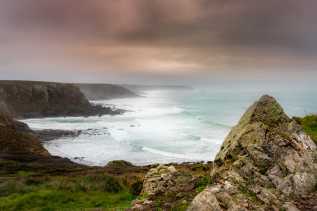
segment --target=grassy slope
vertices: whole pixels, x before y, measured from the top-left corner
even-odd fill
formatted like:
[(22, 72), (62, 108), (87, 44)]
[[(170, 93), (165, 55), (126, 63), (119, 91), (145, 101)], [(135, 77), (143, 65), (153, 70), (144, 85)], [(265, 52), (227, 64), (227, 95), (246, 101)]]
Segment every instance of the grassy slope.
[[(59, 210), (63, 209), (70, 210), (82, 210), (86, 208), (115, 208), (115, 210), (124, 210), (130, 207), (132, 201), (138, 197), (142, 187), (142, 178), (149, 169), (128, 169), (128, 167), (121, 166), (117, 163), (113, 163), (109, 168), (93, 170), (76, 171), (72, 173), (65, 173), (54, 175), (40, 172), (37, 170), (11, 171), (11, 173), (6, 172), (0, 173), (0, 210), (54, 210)], [(208, 165), (197, 163), (195, 164), (187, 164), (175, 165), (178, 170), (187, 172), (199, 178), (196, 185), (196, 194), (200, 192), (209, 182), (208, 177), (210, 170)], [(178, 210), (184, 210), (181, 207), (177, 207)], [(121, 170), (118, 173), (115, 169)], [(113, 173), (109, 174), (110, 170)]]
[(65, 176), (39, 176), (41, 177), (34, 176), (29, 172), (18, 172), (17, 175), (7, 178), (1, 178), (3, 179), (0, 183), (0, 210), (45, 210), (70, 209), (75, 210), (81, 208), (128, 208), (131, 202), (135, 197), (130, 192), (126, 186), (116, 179), (110, 176), (104, 175), (78, 176), (73, 177)]
[(306, 133), (311, 136), (311, 137), (315, 142), (317, 145), (317, 115), (309, 115), (302, 118), (296, 118), (296, 119), (303, 127)]

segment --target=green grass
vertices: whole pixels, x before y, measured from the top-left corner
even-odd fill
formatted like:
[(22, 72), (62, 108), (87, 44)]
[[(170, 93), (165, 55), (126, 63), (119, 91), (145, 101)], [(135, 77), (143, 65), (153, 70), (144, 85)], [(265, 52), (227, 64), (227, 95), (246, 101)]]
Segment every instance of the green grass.
[(311, 136), (311, 137), (317, 145), (317, 115), (309, 115), (302, 118), (295, 118), (303, 127), (306, 133)]
[(210, 176), (202, 176), (204, 177), (199, 178), (195, 185), (196, 192), (198, 192), (198, 193), (203, 191), (210, 183), (211, 185), (211, 180)]
[(96, 208), (128, 208), (130, 204), (134, 197), (129, 193), (124, 191), (117, 193), (95, 192), (74, 192), (58, 190), (50, 189), (38, 189), (29, 193), (19, 194), (13, 194), (9, 196), (0, 198), (0, 210), (50, 210), (65, 209)]
[(13, 177), (10, 179), (6, 179), (0, 182), (0, 211), (21, 210), (59, 210), (63, 209), (72, 210), (78, 210), (86, 208), (115, 208), (115, 210), (119, 210), (130, 207), (131, 201), (136, 198), (127, 187), (122, 185), (121, 182), (110, 176), (104, 175), (81, 176), (69, 177), (61, 176), (33, 177), (27, 172), (18, 172), (17, 177)]

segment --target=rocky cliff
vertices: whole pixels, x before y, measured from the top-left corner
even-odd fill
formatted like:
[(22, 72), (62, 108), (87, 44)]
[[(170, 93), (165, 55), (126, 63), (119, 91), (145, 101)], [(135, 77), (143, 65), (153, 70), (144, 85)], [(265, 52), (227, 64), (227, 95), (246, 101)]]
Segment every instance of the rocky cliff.
[(196, 196), (188, 210), (214, 210), (218, 211), (227, 210), (310, 210), (317, 209), (317, 196), (316, 192), (317, 176), (317, 155), (316, 146), (309, 136), (304, 133), (302, 127), (286, 115), (281, 107), (274, 98), (268, 96), (264, 96), (248, 109), (239, 122), (232, 130), (225, 140), (220, 151), (216, 157), (214, 167), (211, 173), (211, 185), (198, 195)]
[(83, 166), (73, 163), (70, 160), (52, 156), (49, 153), (41, 144), (35, 133), (25, 124), (21, 122), (17, 121), (13, 119), (8, 115), (0, 112), (0, 179), (3, 174), (17, 173), (15, 172), (31, 169), (32, 171), (45, 172), (63, 172), (72, 171), (83, 167)]
[(100, 106), (92, 106), (77, 86), (70, 84), (52, 83), (48, 82), (14, 81), (0, 81), (0, 107), (1, 111), (12, 114), (14, 116), (21, 118), (46, 117), (55, 116), (84, 116), (95, 115), (110, 114), (117, 113), (108, 108), (104, 108)]
[(0, 113), (0, 158), (3, 157), (11, 156), (11, 157), (24, 155), (29, 156), (27, 155), (42, 156), (49, 156), (48, 152), (44, 149), (40, 143), (32, 134), (32, 132), (26, 124), (14, 120), (5, 114)]
[(128, 89), (121, 86), (109, 84), (76, 84), (84, 94), (89, 100), (102, 100), (116, 98), (135, 97), (137, 97), (137, 95)]

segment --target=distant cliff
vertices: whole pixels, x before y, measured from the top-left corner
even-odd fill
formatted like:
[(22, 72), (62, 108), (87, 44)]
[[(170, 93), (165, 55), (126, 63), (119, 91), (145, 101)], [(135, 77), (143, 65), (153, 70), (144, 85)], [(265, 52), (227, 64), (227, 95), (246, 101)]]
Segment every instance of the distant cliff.
[(85, 116), (117, 113), (108, 108), (103, 108), (100, 106), (92, 106), (87, 99), (77, 86), (71, 84), (67, 84), (46, 82), (20, 81), (0, 81), (0, 107), (1, 111), (8, 113), (16, 117), (25, 118), (59, 116)]
[(192, 90), (193, 88), (189, 86), (181, 85), (139, 85), (127, 84), (123, 84), (125, 85), (121, 85), (121, 86), (126, 88), (136, 93), (141, 93), (145, 91), (154, 90)]
[(90, 100), (102, 100), (114, 98), (115, 98), (136, 97), (137, 95), (128, 89), (121, 86), (109, 84), (76, 84), (80, 89), (83, 94)]

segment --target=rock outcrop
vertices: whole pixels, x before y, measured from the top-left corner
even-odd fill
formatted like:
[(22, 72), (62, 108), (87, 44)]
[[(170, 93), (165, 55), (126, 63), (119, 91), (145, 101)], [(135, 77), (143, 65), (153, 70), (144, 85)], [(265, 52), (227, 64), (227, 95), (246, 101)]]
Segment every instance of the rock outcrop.
[(117, 98), (136, 97), (137, 97), (137, 95), (128, 89), (124, 87), (116, 85), (108, 84), (76, 84), (80, 89), (83, 94), (90, 100), (103, 100)]
[(93, 115), (114, 114), (122, 112), (120, 111), (114, 111), (109, 108), (104, 108), (101, 106), (95, 106), (91, 104), (77, 86), (71, 84), (67, 84), (46, 82), (18, 81), (0, 81), (0, 107), (1, 111), (8, 113), (16, 117), (21, 118), (53, 117), (56, 116), (88, 116)]
[(58, 157), (52, 156), (49, 153), (41, 144), (39, 140), (33, 131), (25, 124), (21, 122), (15, 120), (8, 115), (0, 112), (0, 176), (18, 172), (18, 171), (29, 170), (36, 172), (64, 172), (75, 171), (86, 168), (81, 165), (73, 163), (70, 160)]
[(150, 169), (146, 175), (143, 182), (143, 188), (141, 194), (143, 197), (143, 199), (135, 200), (132, 210), (156, 210), (159, 208), (166, 210), (178, 208), (188, 205), (188, 202), (192, 200), (196, 193), (195, 189), (196, 185), (196, 179), (192, 175), (185, 172), (179, 171), (173, 166), (158, 165), (158, 167)]
[(49, 154), (42, 146), (38, 140), (32, 135), (32, 132), (26, 124), (14, 120), (5, 114), (0, 114), (0, 157), (3, 156), (27, 155), (42, 156), (48, 156)]
[[(281, 107), (274, 98), (268, 96), (264, 96), (248, 109), (239, 122), (228, 135), (216, 157), (214, 167), (211, 173), (211, 178), (212, 184), (202, 192), (196, 196), (188, 210), (196, 211), (203, 210), (214, 210), (218, 211), (227, 210), (299, 210), (297, 206), (302, 199), (307, 197), (316, 202), (313, 206), (317, 205), (317, 198), (315, 198), (317, 179), (317, 156), (316, 146), (309, 136), (304, 133), (300, 125), (286, 115)], [(310, 207), (310, 209), (317, 209), (317, 207)]]
[(42, 130), (37, 130), (33, 132), (34, 134), (42, 143), (50, 141), (55, 140), (62, 138), (74, 138), (79, 136), (82, 132), (83, 131), (77, 130), (73, 130), (75, 131), (69, 130), (59, 130), (53, 129), (55, 130), (49, 129), (46, 129)]

